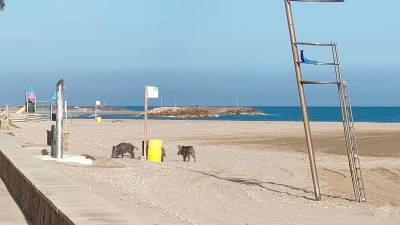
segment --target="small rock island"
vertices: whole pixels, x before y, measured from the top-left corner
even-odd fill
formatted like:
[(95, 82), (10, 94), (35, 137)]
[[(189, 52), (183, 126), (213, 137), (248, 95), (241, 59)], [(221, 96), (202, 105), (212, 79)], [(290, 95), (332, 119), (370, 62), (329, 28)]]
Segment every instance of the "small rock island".
[(155, 108), (149, 111), (148, 110), (148, 114), (152, 116), (168, 117), (187, 118), (198, 118), (215, 117), (229, 115), (260, 115), (262, 114), (258, 109), (250, 107), (207, 107), (195, 106), (193, 107), (161, 107)]

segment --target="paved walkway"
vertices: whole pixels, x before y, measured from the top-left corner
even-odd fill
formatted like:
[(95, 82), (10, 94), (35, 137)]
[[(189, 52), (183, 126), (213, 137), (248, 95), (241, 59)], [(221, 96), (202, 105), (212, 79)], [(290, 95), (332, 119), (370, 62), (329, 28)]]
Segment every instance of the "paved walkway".
[(15, 202), (11, 196), (2, 180), (0, 178), (0, 224), (3, 225), (28, 225), (28, 224), (23, 214), (20, 210), (18, 206)]
[[(36, 187), (43, 194), (65, 215), (76, 225), (143, 225), (130, 215), (89, 191), (84, 186), (77, 183), (54, 169), (45, 162), (40, 160), (34, 155), (28, 151), (24, 150), (17, 138), (0, 132), (0, 149), (6, 156)], [(0, 209), (0, 216), (2, 215), (1, 208)]]

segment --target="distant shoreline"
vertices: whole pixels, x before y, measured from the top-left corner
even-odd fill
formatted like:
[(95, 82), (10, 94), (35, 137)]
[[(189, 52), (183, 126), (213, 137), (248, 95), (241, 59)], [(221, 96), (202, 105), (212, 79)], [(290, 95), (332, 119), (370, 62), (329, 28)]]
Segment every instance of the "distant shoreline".
[[(302, 116), (300, 107), (292, 106), (271, 106), (261, 107), (257, 106), (255, 107), (250, 107), (262, 112), (257, 114), (235, 113), (231, 113), (227, 115), (217, 114), (207, 117), (196, 117), (171, 115), (149, 115), (152, 119), (169, 120), (179, 120), (183, 119), (198, 120), (219, 120), (242, 121), (302, 121)], [(356, 122), (389, 123), (400, 123), (400, 107), (353, 107), (353, 114)], [(97, 114), (103, 117), (103, 119), (143, 119), (143, 106), (104, 106)], [(327, 106), (312, 106), (308, 108), (309, 110), (309, 117), (312, 122), (341, 122), (342, 120), (341, 111), (339, 107)], [(82, 119), (94, 117), (94, 106), (81, 106), (77, 107), (73, 106), (69, 106), (69, 112), (75, 119)], [(45, 116), (49, 114), (49, 109), (39, 107), (39, 113)], [(17, 107), (9, 106), (10, 113), (15, 113)], [(220, 109), (225, 107), (219, 106), (205, 106), (208, 108), (216, 108)], [(150, 106), (149, 110), (159, 108), (159, 106)], [(225, 108), (237, 108), (233, 106)], [(200, 108), (203, 106), (199, 106), (196, 108)]]

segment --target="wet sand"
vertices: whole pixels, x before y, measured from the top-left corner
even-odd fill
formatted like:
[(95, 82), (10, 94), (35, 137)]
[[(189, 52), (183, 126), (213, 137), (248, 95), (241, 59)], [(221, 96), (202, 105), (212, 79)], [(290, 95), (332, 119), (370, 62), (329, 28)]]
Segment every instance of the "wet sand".
[[(208, 136), (200, 137), (206, 144), (215, 144), (236, 145), (240, 146), (247, 145), (253, 145), (262, 146), (259, 148), (268, 148), (268, 147), (294, 150), (302, 152), (307, 152), (307, 147), (304, 145), (305, 141), (305, 135), (302, 135), (300, 131), (299, 134), (292, 135), (285, 137), (267, 134), (253, 133), (246, 133), (231, 135)], [(360, 155), (364, 156), (387, 157), (400, 157), (400, 131), (393, 131), (389, 132), (381, 131), (366, 131), (362, 130), (357, 132), (358, 146), (360, 150)], [(313, 141), (315, 150), (330, 154), (345, 155), (346, 151), (344, 136), (343, 131), (339, 130), (336, 131), (320, 133), (316, 132), (313, 135)]]

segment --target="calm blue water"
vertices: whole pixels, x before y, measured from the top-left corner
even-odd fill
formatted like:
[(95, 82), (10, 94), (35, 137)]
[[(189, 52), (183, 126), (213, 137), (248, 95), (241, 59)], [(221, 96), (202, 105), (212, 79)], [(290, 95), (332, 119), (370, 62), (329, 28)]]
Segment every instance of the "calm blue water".
[[(256, 116), (248, 115), (239, 115), (223, 116), (211, 118), (197, 118), (191, 120), (222, 120), (245, 121), (301, 121), (302, 119), (301, 112), (299, 107), (255, 107), (265, 114)], [(400, 123), (400, 107), (353, 107), (353, 113), (355, 121), (360, 122), (373, 122), (396, 123)], [(312, 121), (333, 122), (341, 121), (340, 107), (309, 107), (309, 116)], [(142, 119), (142, 116), (136, 115), (122, 115), (116, 114), (114, 115), (101, 115), (105, 119)], [(137, 111), (142, 111), (144, 106), (121, 106), (117, 108), (129, 109)], [(180, 120), (176, 118), (155, 118), (153, 119), (168, 120), (174, 119)], [(79, 118), (88, 118), (90, 115), (83, 115)]]

